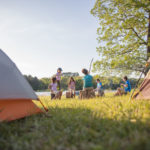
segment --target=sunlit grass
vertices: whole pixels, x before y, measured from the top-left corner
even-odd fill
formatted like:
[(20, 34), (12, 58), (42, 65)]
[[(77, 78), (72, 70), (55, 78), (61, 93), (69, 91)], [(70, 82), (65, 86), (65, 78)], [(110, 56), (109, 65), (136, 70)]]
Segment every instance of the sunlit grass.
[[(44, 104), (49, 110), (47, 115), (42, 114), (33, 116), (20, 120), (9, 123), (0, 123), (0, 149), (23, 150), (79, 150), (132, 150), (130, 149), (143, 150), (150, 149), (150, 101), (145, 101), (141, 100), (135, 101), (129, 101), (129, 95), (120, 97), (113, 97), (113, 93), (109, 93), (111, 94), (106, 94), (106, 96), (102, 98), (97, 98), (88, 100), (70, 99), (66, 99), (63, 96), (62, 100), (50, 100), (50, 97), (41, 97), (41, 100)], [(40, 107), (42, 106), (38, 103), (34, 102)]]

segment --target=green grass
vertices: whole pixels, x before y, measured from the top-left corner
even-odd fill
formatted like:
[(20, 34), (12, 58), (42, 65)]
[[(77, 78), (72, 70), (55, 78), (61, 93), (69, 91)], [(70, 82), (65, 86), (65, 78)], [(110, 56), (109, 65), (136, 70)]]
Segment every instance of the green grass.
[(141, 100), (129, 102), (129, 96), (119, 97), (113, 97), (108, 93), (105, 98), (99, 98), (88, 100), (69, 99), (55, 100), (51, 101), (49, 97), (43, 97), (41, 98), (43, 102), (49, 108), (48, 117), (42, 114), (29, 117), (19, 120), (8, 123), (0, 123), (0, 150), (150, 150), (150, 101), (143, 101)]

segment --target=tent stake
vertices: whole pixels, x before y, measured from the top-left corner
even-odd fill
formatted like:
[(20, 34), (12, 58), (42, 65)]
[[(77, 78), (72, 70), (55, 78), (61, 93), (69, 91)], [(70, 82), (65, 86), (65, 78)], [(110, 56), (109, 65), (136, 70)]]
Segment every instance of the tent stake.
[(38, 99), (45, 110), (47, 113), (48, 111), (48, 110), (44, 105), (39, 98)]

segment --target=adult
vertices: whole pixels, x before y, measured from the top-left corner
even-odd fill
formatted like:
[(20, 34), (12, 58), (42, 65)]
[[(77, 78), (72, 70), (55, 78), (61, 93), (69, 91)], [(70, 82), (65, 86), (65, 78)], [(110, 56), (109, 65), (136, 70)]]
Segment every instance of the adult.
[(83, 93), (81, 94), (85, 93), (85, 98), (90, 98), (94, 97), (93, 82), (93, 78), (90, 74), (89, 76), (89, 73), (87, 69), (82, 69), (82, 73), (86, 76), (83, 77)]

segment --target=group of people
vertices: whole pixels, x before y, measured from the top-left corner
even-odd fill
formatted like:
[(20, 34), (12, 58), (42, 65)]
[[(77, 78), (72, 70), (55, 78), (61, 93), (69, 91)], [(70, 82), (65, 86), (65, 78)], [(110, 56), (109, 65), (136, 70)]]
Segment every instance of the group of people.
[[(83, 81), (83, 91), (85, 91), (85, 93), (88, 93), (88, 91), (95, 91), (93, 92), (97, 91), (99, 97), (100, 96), (104, 96), (104, 92), (102, 84), (103, 83), (99, 80), (101, 79), (96, 79), (97, 84), (97, 88), (95, 90), (93, 87), (93, 77), (90, 75), (88, 70), (86, 69), (82, 69), (82, 73), (84, 74)], [(51, 82), (49, 85), (49, 88), (51, 92), (51, 99), (55, 99), (59, 97), (60, 98), (62, 94), (61, 87), (61, 80), (62, 72), (62, 68), (58, 68), (57, 71), (57, 73), (52, 77)], [(126, 94), (131, 91), (131, 86), (130, 82), (127, 77), (126, 75), (123, 79), (124, 82), (125, 83), (120, 85), (124, 87), (125, 88), (118, 88), (116, 94), (115, 92), (115, 96), (120, 95)], [(71, 95), (71, 96), (75, 98), (75, 95), (76, 83), (73, 77), (70, 77), (68, 84), (68, 89)]]
[[(62, 72), (62, 68), (58, 68), (57, 71), (56, 75), (52, 77), (51, 82), (49, 85), (49, 88), (51, 92), (51, 99), (55, 99), (59, 97), (59, 99), (62, 94), (61, 87), (61, 80)], [(75, 91), (76, 85), (75, 81), (73, 77), (70, 77), (68, 84), (68, 89), (73, 97), (75, 98)]]

